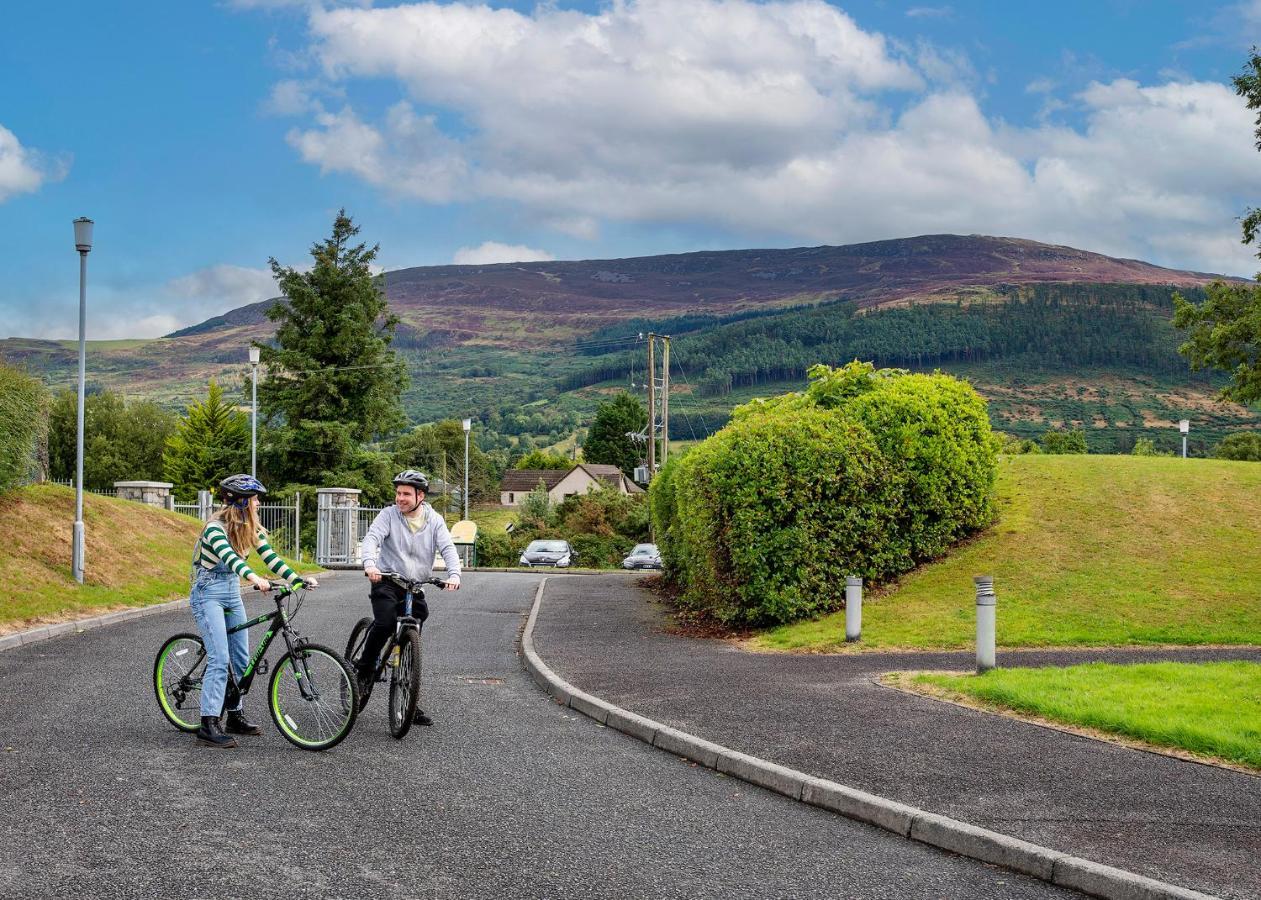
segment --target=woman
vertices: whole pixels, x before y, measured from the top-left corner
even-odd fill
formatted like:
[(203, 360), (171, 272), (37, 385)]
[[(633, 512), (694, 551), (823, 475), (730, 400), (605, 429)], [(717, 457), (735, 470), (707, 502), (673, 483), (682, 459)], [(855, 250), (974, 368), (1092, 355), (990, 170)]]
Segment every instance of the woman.
[(255, 548), (266, 566), (292, 586), (317, 587), (315, 578), (302, 579), (288, 567), (270, 545), (258, 519), (259, 495), (267, 493), (263, 484), (248, 474), (228, 476), (220, 484), (225, 503), (204, 527), (195, 548), (191, 577), (190, 604), (208, 655), (201, 692), (201, 728), (195, 733), (199, 741), (215, 747), (230, 748), (238, 745), (232, 734), (259, 735), (262, 729), (246, 719), (238, 695), (234, 708), (227, 710), (226, 735), (220, 725), (228, 679), (229, 658), (234, 672), (239, 679), (249, 664), (248, 630), (227, 634), (229, 629), (246, 621), (239, 579), (244, 579), (265, 592), (271, 584), (251, 570), (244, 558)]

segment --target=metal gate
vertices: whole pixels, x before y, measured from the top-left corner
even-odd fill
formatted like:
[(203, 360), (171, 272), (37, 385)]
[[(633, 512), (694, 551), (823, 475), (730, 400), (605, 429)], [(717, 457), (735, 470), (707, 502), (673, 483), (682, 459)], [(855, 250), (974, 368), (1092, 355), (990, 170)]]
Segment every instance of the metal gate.
[(330, 568), (356, 568), (361, 567), (360, 546), (373, 520), (383, 507), (367, 507), (359, 505), (360, 490), (344, 488), (322, 488), (317, 491), (317, 527), (316, 564)]
[[(283, 556), (291, 560), (302, 561), (302, 553), (300, 545), (301, 515), (301, 496), (295, 492), (292, 504), (278, 503), (260, 503), (258, 510), (260, 523), (267, 532), (271, 545)], [(175, 503), (174, 510), (199, 519), (204, 522), (209, 520), (216, 508), (210, 491), (199, 491), (197, 502), (191, 504)]]

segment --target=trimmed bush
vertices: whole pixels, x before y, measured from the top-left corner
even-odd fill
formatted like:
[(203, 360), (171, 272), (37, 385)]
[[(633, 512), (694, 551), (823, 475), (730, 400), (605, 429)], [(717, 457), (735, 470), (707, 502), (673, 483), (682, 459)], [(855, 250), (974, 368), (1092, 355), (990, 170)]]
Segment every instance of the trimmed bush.
[(1242, 432), (1226, 436), (1217, 446), (1215, 450), (1215, 456), (1223, 459), (1249, 461), (1261, 461), (1261, 434)]
[(899, 370), (876, 370), (870, 364), (854, 363), (838, 369), (815, 366), (806, 392), (753, 402), (735, 410), (731, 424), (658, 473), (650, 492), (654, 528), (668, 578), (680, 588), (682, 604), (729, 624), (771, 624), (820, 614), (843, 606), (845, 575), (858, 575), (875, 584), (945, 552), (954, 542), (991, 523), (997, 449), (983, 401), (968, 384), (942, 374), (915, 375)]
[(1059, 455), (1072, 454), (1085, 454), (1089, 452), (1085, 431), (1078, 429), (1067, 431), (1052, 430), (1046, 432), (1041, 439), (1042, 445), (1046, 453)]
[(37, 467), (37, 447), (46, 438), (47, 422), (47, 398), (44, 390), (38, 381), (9, 366), (0, 364), (0, 492), (12, 488), (33, 474)]

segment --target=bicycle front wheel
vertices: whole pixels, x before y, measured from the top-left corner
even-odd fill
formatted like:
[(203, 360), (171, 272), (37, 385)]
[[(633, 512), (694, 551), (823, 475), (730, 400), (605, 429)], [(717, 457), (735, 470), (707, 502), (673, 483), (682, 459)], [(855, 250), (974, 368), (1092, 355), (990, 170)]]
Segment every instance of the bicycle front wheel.
[(325, 750), (334, 746), (346, 737), (352, 729), (357, 713), (358, 700), (355, 678), (348, 664), (332, 649), (319, 644), (309, 643), (281, 657), (272, 674), (269, 689), (269, 706), (273, 720), (281, 734), (294, 745), (306, 750)]
[(403, 629), (398, 638), (398, 661), (391, 674), (389, 701), (390, 733), (395, 739), (402, 739), (410, 729), (418, 702), (421, 682), (421, 643), (418, 631), (414, 628), (409, 627)]
[(201, 637), (191, 633), (181, 633), (168, 638), (161, 647), (155, 659), (153, 673), (153, 684), (159, 707), (165, 717), (177, 728), (185, 732), (195, 732), (200, 726), (200, 707), (202, 684), (207, 657)]

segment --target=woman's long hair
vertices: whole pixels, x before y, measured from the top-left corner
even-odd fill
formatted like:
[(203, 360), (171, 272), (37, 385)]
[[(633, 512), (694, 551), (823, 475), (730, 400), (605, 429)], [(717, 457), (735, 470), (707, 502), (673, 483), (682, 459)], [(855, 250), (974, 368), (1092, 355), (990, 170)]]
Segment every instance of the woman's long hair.
[(229, 503), (221, 507), (215, 514), (213, 518), (223, 524), (233, 550), (244, 559), (255, 546), (257, 535), (262, 529), (255, 508), (251, 502), (242, 507)]

